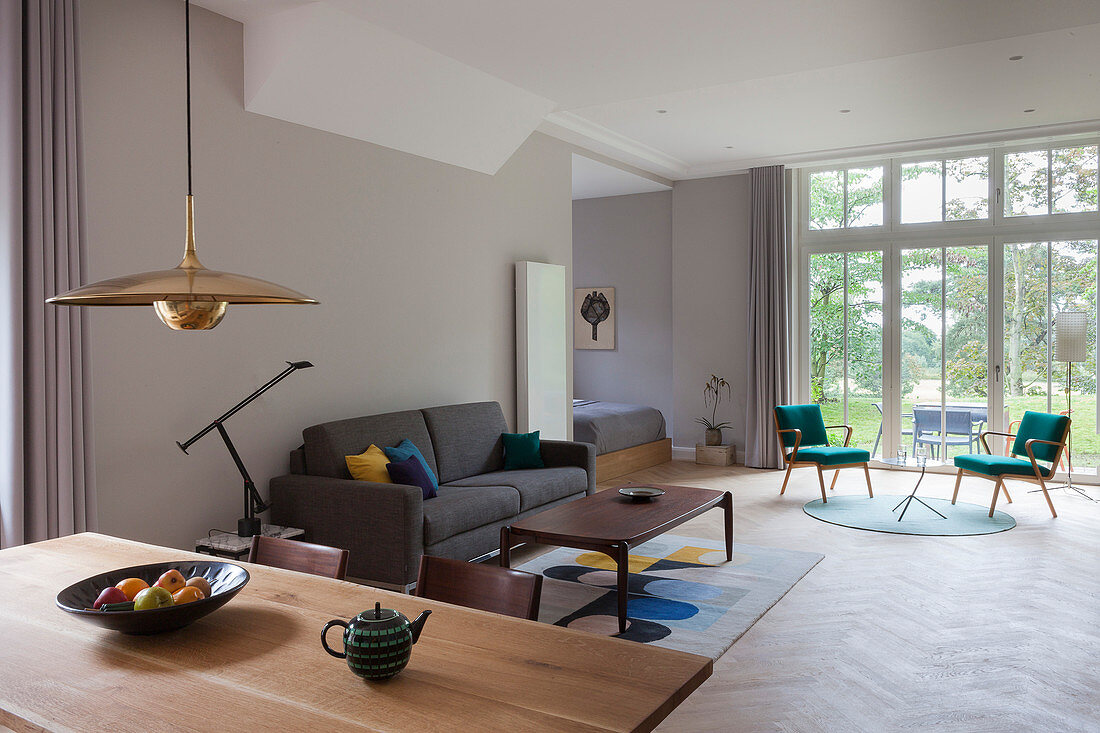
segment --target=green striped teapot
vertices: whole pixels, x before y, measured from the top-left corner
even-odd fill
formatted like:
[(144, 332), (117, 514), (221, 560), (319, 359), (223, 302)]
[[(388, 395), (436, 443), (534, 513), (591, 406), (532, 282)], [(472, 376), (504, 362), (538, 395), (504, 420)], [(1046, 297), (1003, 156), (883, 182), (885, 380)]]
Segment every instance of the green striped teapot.
[[(375, 608), (361, 613), (349, 622), (338, 620), (329, 621), (322, 629), (321, 642), (324, 649), (332, 656), (345, 659), (352, 672), (366, 679), (375, 680), (387, 679), (396, 675), (406, 666), (410, 658), (412, 646), (419, 638), (425, 622), (431, 611), (427, 609), (412, 621), (396, 610), (381, 608), (380, 603), (376, 603)], [(338, 652), (329, 647), (325, 634), (334, 626), (342, 626), (345, 630), (343, 636), (344, 652)]]

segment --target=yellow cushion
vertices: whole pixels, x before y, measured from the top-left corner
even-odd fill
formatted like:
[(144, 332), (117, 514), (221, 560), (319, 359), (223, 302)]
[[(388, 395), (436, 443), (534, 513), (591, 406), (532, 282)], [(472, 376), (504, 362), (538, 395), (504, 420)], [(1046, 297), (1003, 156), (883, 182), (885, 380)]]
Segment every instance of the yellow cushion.
[(349, 471), (354, 480), (369, 481), (379, 483), (392, 483), (387, 467), (389, 459), (381, 448), (372, 443), (364, 453), (357, 455), (344, 457)]

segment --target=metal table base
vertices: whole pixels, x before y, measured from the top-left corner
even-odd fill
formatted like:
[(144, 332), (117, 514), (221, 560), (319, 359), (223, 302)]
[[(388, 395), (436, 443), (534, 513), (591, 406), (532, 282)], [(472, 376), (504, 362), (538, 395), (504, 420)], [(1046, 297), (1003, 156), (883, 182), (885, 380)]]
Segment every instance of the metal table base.
[(904, 506), (898, 520), (900, 522), (904, 516), (911, 502), (915, 500), (936, 514), (942, 519), (946, 519), (945, 515), (940, 513), (920, 498), (916, 496), (916, 492), (925, 474), (925, 465), (920, 465), (921, 473), (911, 493), (895, 506), (892, 512), (896, 512), (898, 508)]

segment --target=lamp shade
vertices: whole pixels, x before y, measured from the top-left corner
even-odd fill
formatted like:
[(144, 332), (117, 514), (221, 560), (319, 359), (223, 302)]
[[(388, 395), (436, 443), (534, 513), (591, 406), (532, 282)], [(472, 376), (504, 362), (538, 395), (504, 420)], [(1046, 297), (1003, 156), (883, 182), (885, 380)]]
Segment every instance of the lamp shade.
[(1054, 360), (1060, 362), (1082, 362), (1087, 360), (1088, 314), (1078, 311), (1065, 311), (1057, 314), (1055, 318), (1054, 341)]
[(153, 306), (158, 317), (167, 325), (176, 330), (207, 330), (217, 326), (225, 315), (228, 304), (317, 304), (316, 300), (289, 288), (249, 276), (206, 269), (198, 260), (195, 250), (193, 196), (187, 195), (187, 221), (184, 258), (176, 268), (134, 274), (108, 279), (80, 287), (46, 300), (49, 304), (76, 306)]

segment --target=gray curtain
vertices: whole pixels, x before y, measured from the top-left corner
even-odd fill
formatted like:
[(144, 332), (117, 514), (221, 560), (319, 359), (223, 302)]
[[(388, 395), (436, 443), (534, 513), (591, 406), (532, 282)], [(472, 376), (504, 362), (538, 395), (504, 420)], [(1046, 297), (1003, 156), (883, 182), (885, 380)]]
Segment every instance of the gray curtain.
[(89, 364), (82, 334), (86, 330), (84, 309), (45, 306), (44, 299), (86, 281), (82, 229), (75, 0), (0, 0), (0, 46), (3, 57), (0, 84), (0, 153), (4, 166), (0, 192), (0, 240), (4, 311), (0, 318), (4, 370), (0, 462), (0, 546), (10, 546), (95, 529), (96, 515), (90, 423)]
[(787, 197), (784, 166), (752, 168), (752, 198), (751, 241), (749, 267), (748, 350), (745, 465), (762, 468), (780, 468), (782, 460), (775, 434), (773, 412), (774, 406), (788, 404), (790, 395), (789, 313), (790, 309), (789, 234), (787, 223)]

